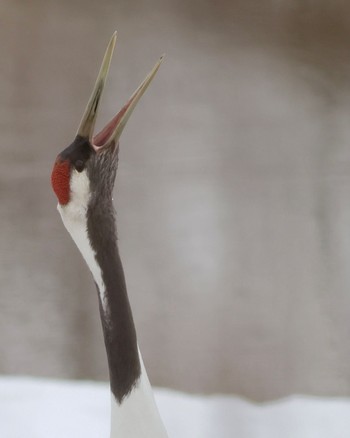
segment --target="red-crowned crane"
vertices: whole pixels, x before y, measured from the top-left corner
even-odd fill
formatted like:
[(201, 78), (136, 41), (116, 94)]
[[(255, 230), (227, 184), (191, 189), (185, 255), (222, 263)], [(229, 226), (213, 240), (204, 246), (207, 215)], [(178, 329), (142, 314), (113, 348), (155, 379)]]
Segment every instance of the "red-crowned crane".
[(157, 63), (126, 104), (98, 134), (93, 137), (93, 132), (101, 96), (104, 86), (116, 40), (115, 32), (107, 48), (96, 82), (73, 143), (59, 154), (54, 165), (51, 179), (53, 189), (58, 199), (58, 208), (64, 224), (80, 251), (92, 273), (98, 292), (100, 312), (109, 367), (111, 395), (111, 438), (166, 438), (167, 434), (160, 418), (138, 346), (133, 317), (128, 298), (123, 269), (118, 250), (116, 226), (112, 195), (117, 168), (120, 136), (133, 110), (155, 75), (160, 65), (162, 57)]

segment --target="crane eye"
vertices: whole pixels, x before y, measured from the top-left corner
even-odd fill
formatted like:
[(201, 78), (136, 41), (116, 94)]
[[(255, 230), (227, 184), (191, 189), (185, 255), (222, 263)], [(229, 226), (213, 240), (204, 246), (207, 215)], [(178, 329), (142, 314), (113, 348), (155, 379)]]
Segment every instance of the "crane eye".
[(85, 166), (83, 161), (81, 160), (77, 160), (75, 163), (74, 168), (75, 166), (75, 168), (78, 172), (82, 172)]

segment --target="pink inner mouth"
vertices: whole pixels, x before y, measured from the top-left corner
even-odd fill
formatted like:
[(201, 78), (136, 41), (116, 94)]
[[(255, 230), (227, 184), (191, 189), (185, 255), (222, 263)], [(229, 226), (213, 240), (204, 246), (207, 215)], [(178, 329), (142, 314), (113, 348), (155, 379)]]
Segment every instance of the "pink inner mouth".
[(113, 118), (102, 130), (93, 137), (92, 144), (95, 149), (96, 150), (105, 145), (106, 143), (109, 139), (112, 134), (130, 105), (132, 101), (132, 99), (130, 99), (123, 107)]

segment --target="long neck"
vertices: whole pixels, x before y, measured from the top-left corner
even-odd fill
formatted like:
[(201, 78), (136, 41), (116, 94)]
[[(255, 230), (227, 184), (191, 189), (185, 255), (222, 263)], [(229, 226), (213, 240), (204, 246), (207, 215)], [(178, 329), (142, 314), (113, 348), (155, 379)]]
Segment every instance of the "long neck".
[(103, 205), (103, 210), (97, 206), (87, 209), (87, 234), (95, 255), (95, 261), (101, 270), (101, 276), (94, 278), (99, 291), (101, 319), (102, 323), (110, 373), (111, 389), (118, 402), (122, 403), (123, 399), (128, 396), (132, 389), (136, 384), (141, 374), (141, 366), (138, 351), (136, 333), (127, 293), (123, 269), (118, 250), (113, 208), (110, 204), (107, 209)]
[(61, 208), (60, 212), (65, 225), (81, 252), (93, 275), (99, 293), (100, 311), (109, 368), (112, 395), (111, 420), (111, 437), (126, 438), (137, 438), (144, 437), (163, 438), (167, 436), (156, 406), (150, 384), (138, 348), (136, 334), (131, 310), (127, 294), (125, 279), (117, 245), (116, 227), (112, 202), (108, 205), (89, 207), (85, 215), (80, 216), (81, 220), (70, 220), (70, 214)]

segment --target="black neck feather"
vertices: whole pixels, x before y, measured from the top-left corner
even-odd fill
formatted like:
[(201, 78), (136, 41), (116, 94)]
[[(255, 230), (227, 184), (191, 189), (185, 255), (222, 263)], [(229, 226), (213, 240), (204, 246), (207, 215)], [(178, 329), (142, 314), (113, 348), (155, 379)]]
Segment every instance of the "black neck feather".
[(119, 404), (128, 395), (139, 379), (141, 372), (141, 368), (137, 343), (136, 333), (126, 287), (125, 277), (117, 245), (117, 240), (114, 210), (111, 199), (102, 201), (104, 205), (90, 205), (87, 212), (87, 226), (88, 236), (96, 255), (96, 260), (102, 270), (102, 277), (106, 290), (101, 292), (106, 296), (106, 307), (100, 302), (100, 310), (110, 375), (111, 389)]

